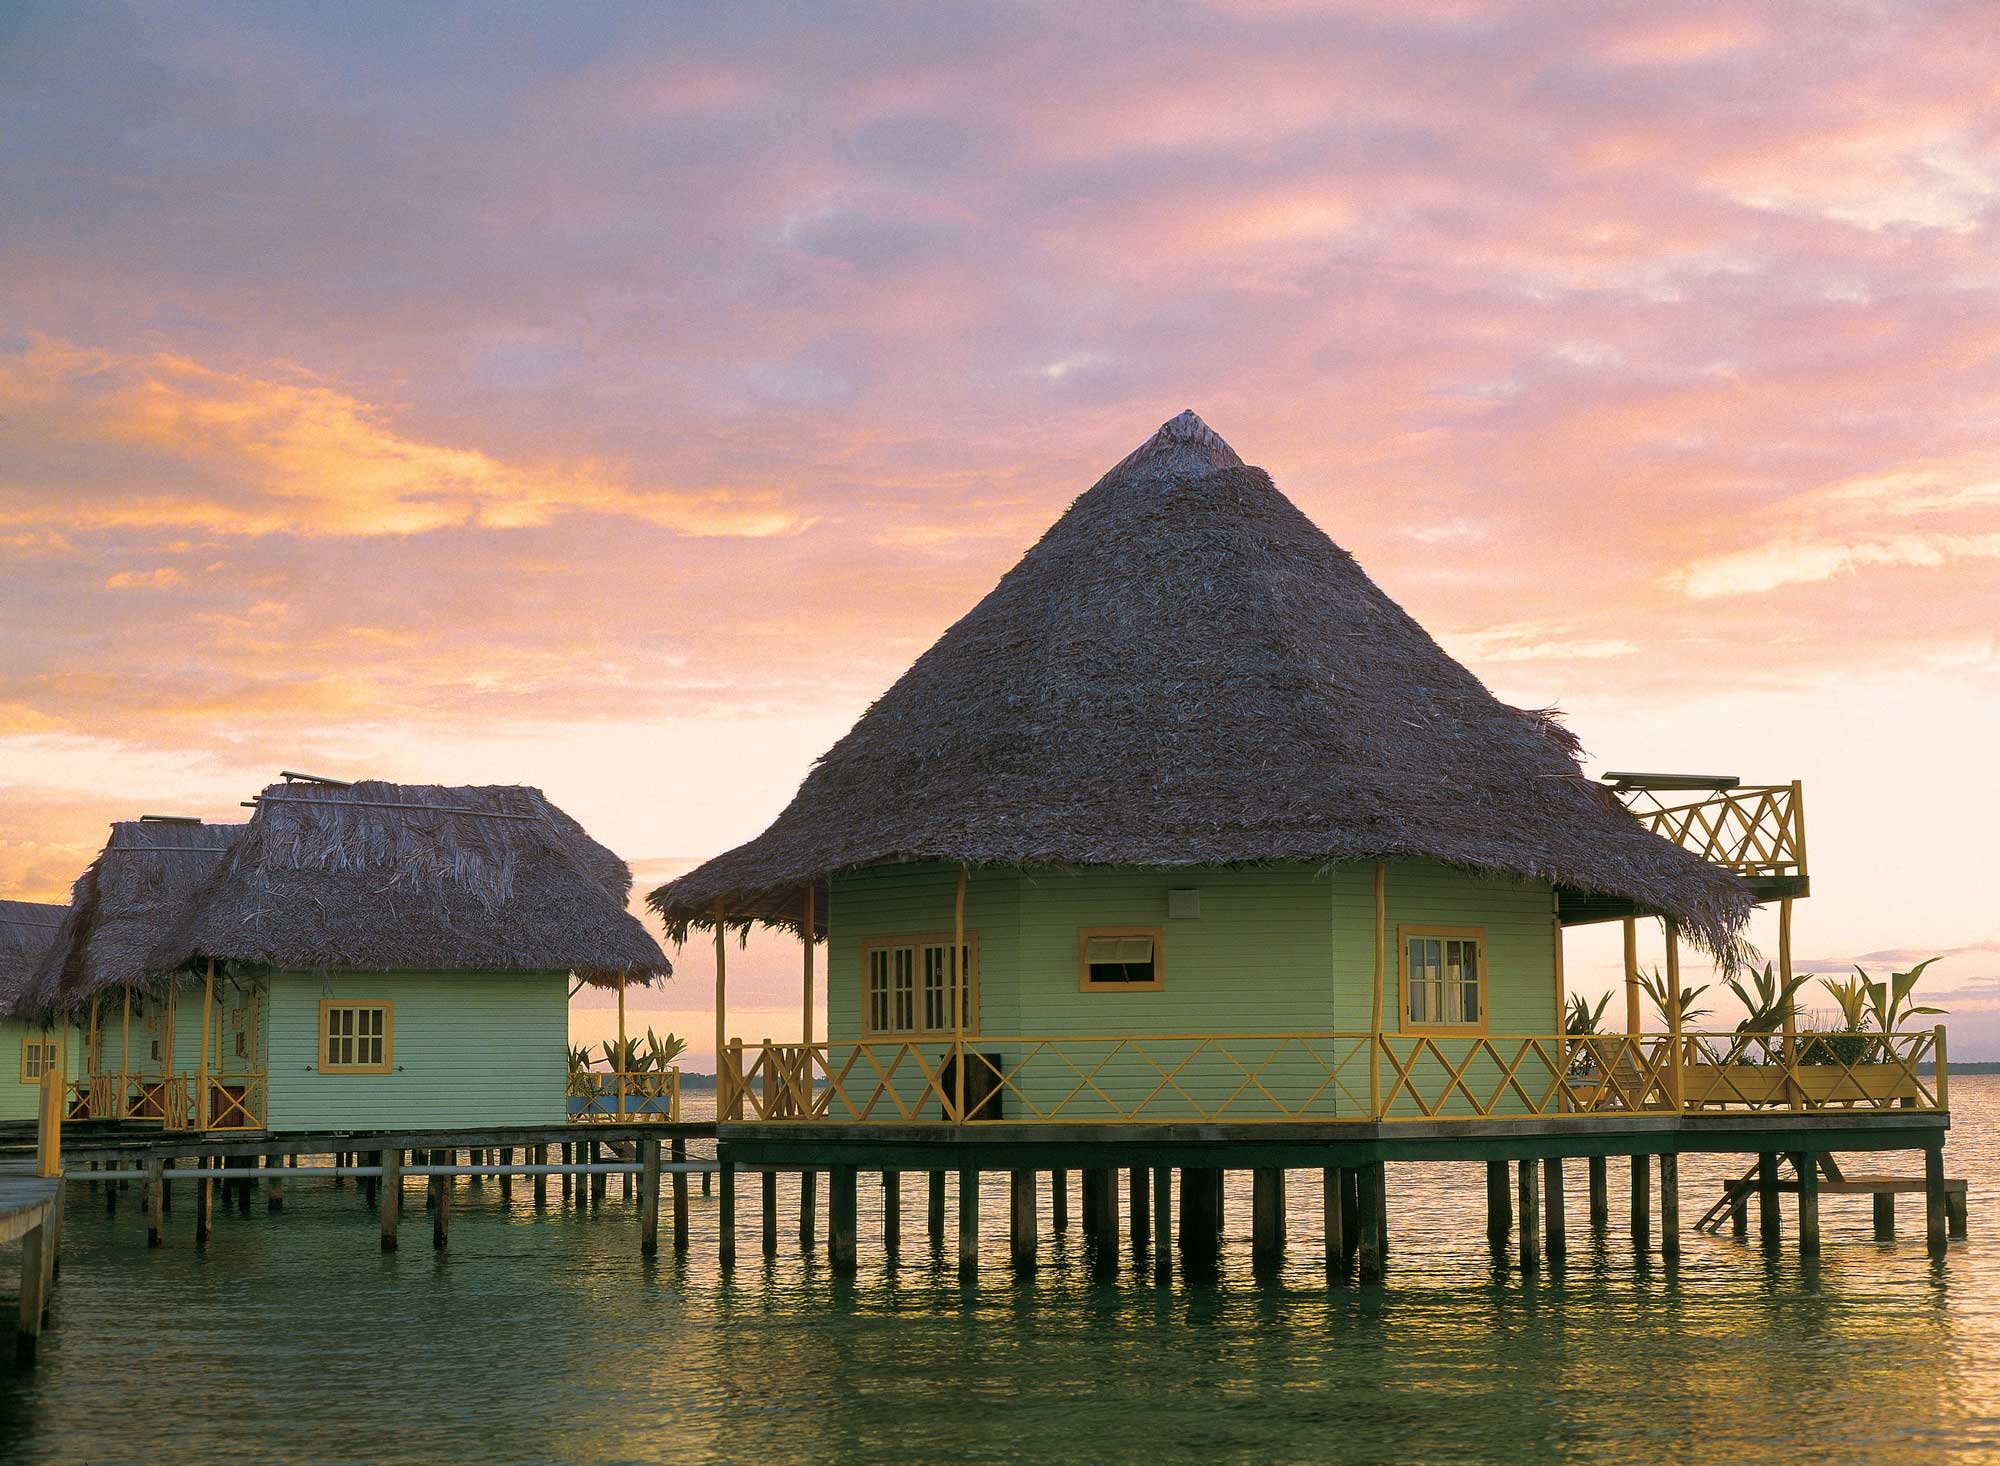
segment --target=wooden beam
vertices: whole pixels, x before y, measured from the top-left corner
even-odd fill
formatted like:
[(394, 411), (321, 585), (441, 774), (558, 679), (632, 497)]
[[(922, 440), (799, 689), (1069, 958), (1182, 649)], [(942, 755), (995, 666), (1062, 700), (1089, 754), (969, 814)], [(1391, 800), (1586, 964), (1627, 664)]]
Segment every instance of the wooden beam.
[(1609, 1203), (1608, 1198), (1608, 1165), (1605, 1156), (1595, 1155), (1587, 1158), (1589, 1209), (1589, 1223), (1592, 1234), (1600, 1236), (1608, 1230)]
[(1277, 1167), (1258, 1167), (1253, 1172), (1253, 1218), (1252, 1229), (1253, 1265), (1269, 1269), (1280, 1265), (1286, 1249), (1285, 1220), (1285, 1171)]
[(1508, 1161), (1503, 1160), (1486, 1161), (1487, 1217), (1487, 1236), (1490, 1249), (1497, 1254), (1504, 1255), (1510, 1244), (1513, 1226), (1511, 1191)]
[(962, 1167), (958, 1173), (958, 1272), (962, 1281), (977, 1275), (979, 1257), (979, 1171)]
[(1547, 1258), (1552, 1266), (1565, 1262), (1567, 1250), (1566, 1205), (1564, 1163), (1561, 1156), (1550, 1156), (1543, 1162), (1544, 1220)]
[(52, 1275), (52, 1212), (52, 1208), (45, 1210), (41, 1221), (22, 1236), (20, 1286), (17, 1319), (16, 1359), (23, 1366), (34, 1362), (47, 1309), (47, 1301)]
[[(688, 1195), (688, 1178), (685, 1170), (675, 1169), (672, 1178), (673, 1225), (673, 1243), (676, 1254), (685, 1254), (688, 1249), (689, 1202)], [(670, 1141), (672, 1159), (676, 1166), (684, 1165), (687, 1158), (687, 1141), (677, 1136)], [(653, 1142), (654, 1164), (658, 1165), (658, 1141)]]
[(1539, 1271), (1541, 1259), (1541, 1236), (1539, 1162), (1536, 1158), (1522, 1158), (1518, 1163), (1519, 1244), (1520, 1265), (1524, 1273)]
[(814, 1041), (814, 1012), (816, 917), (815, 907), (816, 891), (814, 882), (809, 880), (806, 884), (804, 899), (804, 918), (802, 935), (803, 957), (803, 990), (802, 1013), (803, 1042), (807, 1047), (805, 1076), (807, 1092), (811, 1089), (811, 1058), (809, 1050)]
[(892, 1169), (882, 1171), (883, 1240), (887, 1261), (892, 1267), (898, 1260), (900, 1245), (901, 1209), (900, 1172)]
[(1925, 1147), (1926, 1246), (1930, 1256), (1940, 1258), (1946, 1254), (1948, 1222), (1941, 1143)]
[(1661, 1250), (1663, 1258), (1670, 1262), (1677, 1260), (1680, 1254), (1680, 1197), (1677, 1154), (1668, 1151), (1659, 1156), (1660, 1228)]
[(715, 1067), (717, 1078), (717, 1120), (738, 1119), (730, 1079), (726, 1072), (726, 978), (725, 927), (722, 907), (718, 905), (715, 912), (714, 952), (715, 956), (715, 1021), (714, 1025)]
[(1023, 1271), (1035, 1271), (1038, 1261), (1038, 1240), (1037, 1173), (1031, 1169), (1021, 1169), (1010, 1172), (1010, 1255), (1016, 1268)]
[(779, 1227), (778, 1216), (777, 1176), (774, 1171), (766, 1170), (761, 1174), (761, 1232), (762, 1254), (768, 1258), (777, 1255)]
[(1643, 1030), (1643, 1020), (1637, 951), (1637, 923), (1635, 918), (1627, 917), (1622, 921), (1627, 1034), (1636, 1038)]
[(1799, 1177), (1797, 1190), (1799, 1249), (1801, 1258), (1817, 1258), (1821, 1251), (1821, 1238), (1819, 1200), (1819, 1174), (1818, 1159), (1815, 1154), (1800, 1152), (1793, 1155), (1794, 1165)]
[(718, 1262), (724, 1268), (732, 1267), (736, 1260), (736, 1181), (735, 1166), (727, 1161), (721, 1161), (717, 1178), (719, 1191), (718, 1248)]

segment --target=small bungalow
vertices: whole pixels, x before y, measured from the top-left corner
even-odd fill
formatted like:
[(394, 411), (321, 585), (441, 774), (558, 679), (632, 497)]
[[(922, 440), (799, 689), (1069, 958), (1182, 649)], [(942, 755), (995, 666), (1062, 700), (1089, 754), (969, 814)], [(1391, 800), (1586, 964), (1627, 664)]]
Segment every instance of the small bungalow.
[[(271, 785), (259, 796), (244, 832), (148, 960), (148, 968), (193, 982), (212, 1040), (201, 1047), (194, 1121), (199, 1128), (242, 1106), (271, 1131), (556, 1123), (567, 1116), (567, 1015), (572, 980), (614, 987), (671, 975), (660, 947), (627, 908), (629, 868), (534, 788), (298, 780)], [(216, 1028), (222, 993), (242, 993), (255, 1017), (240, 1035)], [(241, 1063), (240, 1079), (216, 1077), (233, 1059)]]
[[(20, 1015), (18, 1010), (38, 962), (57, 936), (67, 909), (61, 905), (0, 899), (0, 1121), (34, 1120), (38, 1113), (41, 1076), (57, 1063), (60, 1035)], [(75, 1038), (70, 1038), (72, 1064), (75, 1058)]]
[(1182, 413), (1108, 473), (814, 765), (792, 802), (763, 834), (651, 893), (671, 937), (721, 930), (763, 923), (826, 942), (826, 1044), (782, 1049), (726, 1044), (718, 977), (724, 1118), (798, 1113), (809, 1104), (834, 1119), (1330, 1118), (1486, 1103), (1505, 1108), (1511, 1035), (1539, 1036), (1544, 1074), (1564, 1070), (1561, 929), (1572, 903), (1604, 917), (1658, 915), (1710, 952), (1731, 952), (1754, 900), (1746, 883), (1648, 830), (1579, 767), (1577, 741), (1548, 713), (1505, 706), (1447, 653), (1311, 520), (1192, 413)]
[[(73, 885), (71, 904), (28, 984), (22, 1011), (43, 1025), (67, 1024), (81, 1048), (71, 1068), (73, 1118), (128, 1119), (181, 1127), (189, 1111), (188, 1081), (200, 1035), (185, 1009), (185, 986), (179, 993), (146, 967), (147, 954), (163, 938), (244, 827), (183, 817), (148, 816), (112, 824), (106, 846)], [(225, 1028), (245, 1033), (255, 1022), (245, 994), (225, 1009)]]

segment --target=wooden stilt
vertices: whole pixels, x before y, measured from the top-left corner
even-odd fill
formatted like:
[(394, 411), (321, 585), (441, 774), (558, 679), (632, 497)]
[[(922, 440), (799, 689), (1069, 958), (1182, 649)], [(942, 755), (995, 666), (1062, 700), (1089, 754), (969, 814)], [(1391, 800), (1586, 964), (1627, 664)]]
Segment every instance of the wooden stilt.
[(1120, 1250), (1120, 1231), (1118, 1217), (1118, 1172), (1116, 1168), (1095, 1169), (1096, 1214), (1093, 1220), (1092, 1235), (1092, 1256), (1096, 1271), (1102, 1274), (1115, 1272)]
[(1774, 1153), (1763, 1153), (1759, 1155), (1758, 1178), (1759, 1232), (1761, 1245), (1772, 1249), (1779, 1244), (1781, 1233), (1777, 1186), (1778, 1182), (1779, 1156)]
[(1518, 1162), (1519, 1249), (1520, 1265), (1523, 1272), (1534, 1272), (1540, 1269), (1542, 1233), (1540, 1215), (1539, 1160), (1529, 1157)]
[(1069, 1172), (1065, 1169), (1055, 1169), (1051, 1174), (1052, 1228), (1058, 1234), (1066, 1233), (1069, 1226)]
[(1601, 1236), (1608, 1231), (1609, 1202), (1608, 1197), (1608, 1167), (1606, 1158), (1601, 1155), (1588, 1158), (1589, 1225), (1593, 1236)]
[[(499, 1178), (500, 1199), (505, 1204), (511, 1202), (513, 1176), (503, 1171)], [(513, 1162), (513, 1148), (509, 1146), (499, 1148), (496, 1153), (498, 1159), (497, 1163), (502, 1166), (511, 1166)]]
[(1344, 1267), (1343, 1210), (1341, 1203), (1342, 1183), (1342, 1168), (1326, 1167), (1322, 1169), (1322, 1203), (1324, 1266), (1331, 1275)]
[(1889, 1192), (1878, 1192), (1873, 1194), (1873, 1225), (1874, 1235), (1877, 1240), (1893, 1240), (1896, 1230), (1896, 1196)]
[(1661, 1251), (1663, 1258), (1669, 1261), (1677, 1260), (1680, 1254), (1680, 1196), (1677, 1153), (1668, 1152), (1659, 1156), (1659, 1198)]
[(148, 1245), (150, 1249), (163, 1245), (163, 1221), (162, 1194), (165, 1188), (163, 1163), (155, 1161), (147, 1164), (144, 1197), (144, 1207), (147, 1221)]
[[(172, 1209), (172, 1187), (170, 1183), (162, 1186), (160, 1202), (163, 1215), (171, 1215)], [(175, 1158), (169, 1157), (163, 1161), (163, 1171), (170, 1172), (176, 1169)]]
[[(432, 1213), (434, 1250), (442, 1252), (448, 1249), (448, 1229), (454, 1188), (452, 1184), (453, 1178), (445, 1175), (432, 1178), (437, 1183), (436, 1202)], [(455, 1149), (441, 1152), (433, 1152), (433, 1164), (454, 1164), (456, 1157)]]
[(857, 1269), (857, 1168), (852, 1165), (834, 1165), (829, 1172), (829, 1216), (828, 1253), (833, 1272), (839, 1276), (853, 1276)]
[(1926, 1245), (1929, 1256), (1942, 1257), (1946, 1254), (1948, 1222), (1946, 1212), (1942, 1146), (1933, 1145), (1925, 1148)]
[(1371, 1170), (1373, 1184), (1376, 1190), (1376, 1213), (1379, 1254), (1385, 1267), (1392, 1250), (1391, 1226), (1387, 1208), (1386, 1177), (1386, 1164), (1378, 1163)]
[(1802, 1258), (1817, 1258), (1821, 1251), (1821, 1239), (1819, 1205), (1819, 1169), (1817, 1153), (1794, 1153), (1793, 1160), (1800, 1181), (1797, 1195), (1799, 1253)]
[(1360, 1280), (1365, 1283), (1382, 1281), (1385, 1268), (1382, 1221), (1380, 1207), (1385, 1187), (1379, 1183), (1376, 1174), (1384, 1164), (1379, 1161), (1372, 1161), (1359, 1168), (1363, 1174), (1358, 1178), (1359, 1228), (1358, 1267)]
[(976, 1170), (961, 1169), (958, 1174), (958, 1269), (961, 1279), (975, 1276), (978, 1268), (979, 1240), (979, 1174)]
[(777, 1178), (775, 1171), (765, 1170), (761, 1175), (761, 1195), (762, 1251), (765, 1257), (775, 1256), (778, 1250), (779, 1221), (778, 1216)]
[(1253, 1214), (1252, 1237), (1253, 1265), (1272, 1269), (1281, 1263), (1286, 1247), (1285, 1222), (1285, 1172), (1278, 1167), (1258, 1167), (1253, 1172)]
[(1172, 1190), (1172, 1169), (1167, 1166), (1154, 1166), (1152, 1170), (1152, 1261), (1155, 1282), (1166, 1283), (1171, 1279), (1172, 1259), (1171, 1224)]
[[(379, 1202), (381, 1177), (373, 1176), (364, 1179), (363, 1188), (364, 1204), (371, 1209), (377, 1208)], [(369, 1164), (378, 1167), (382, 1165), (383, 1152), (379, 1149), (367, 1153)], [(290, 1165), (296, 1169), (298, 1158), (295, 1154), (290, 1161)]]
[[(537, 1173), (533, 1178), (533, 1200), (535, 1208), (539, 1211), (546, 1208), (548, 1197), (548, 1176), (544, 1173)], [(533, 1148), (533, 1159), (535, 1164), (545, 1166), (548, 1162), (549, 1147), (547, 1142), (539, 1142)]]
[(1948, 1237), (1955, 1240), (1964, 1240), (1967, 1236), (1967, 1197), (1964, 1189), (1947, 1189), (1945, 1197)]
[(1635, 1252), (1642, 1253), (1650, 1249), (1651, 1215), (1651, 1172), (1650, 1156), (1634, 1154), (1631, 1158), (1630, 1200), (1630, 1225), (1632, 1244)]
[(1086, 1244), (1090, 1243), (1095, 1237), (1102, 1208), (1100, 1192), (1101, 1182), (1101, 1172), (1093, 1168), (1085, 1168), (1080, 1175), (1081, 1207), (1081, 1231)]
[[(284, 1191), (282, 1179), (272, 1178), (267, 1182), (267, 1212), (282, 1212), (284, 1205)], [(285, 1158), (281, 1156), (266, 1156), (265, 1163), (267, 1168), (276, 1169), (281, 1166)]]
[(1566, 1260), (1567, 1242), (1565, 1181), (1563, 1158), (1551, 1155), (1543, 1161), (1543, 1202), (1545, 1237), (1545, 1254), (1551, 1266), (1558, 1266)]
[(1030, 1272), (1036, 1268), (1038, 1260), (1038, 1232), (1037, 1173), (1032, 1170), (1016, 1170), (1011, 1173), (1010, 1250), (1012, 1261), (1017, 1269)]
[(1512, 1231), (1512, 1189), (1508, 1163), (1504, 1160), (1486, 1161), (1487, 1213), (1487, 1235), (1490, 1250), (1504, 1256), (1510, 1244)]
[(1135, 1256), (1143, 1252), (1150, 1243), (1150, 1224), (1148, 1215), (1150, 1198), (1147, 1167), (1134, 1167), (1129, 1169), (1127, 1190), (1128, 1196), (1129, 1241)]
[(1343, 1273), (1355, 1265), (1360, 1243), (1360, 1196), (1362, 1168), (1349, 1167), (1343, 1169), (1341, 1202), (1343, 1247), (1340, 1265)]
[(927, 1220), (928, 1242), (933, 1249), (941, 1249), (944, 1241), (945, 1195), (945, 1172), (934, 1170), (928, 1173)]
[[(683, 1170), (675, 1170), (672, 1179), (673, 1228), (673, 1243), (676, 1254), (685, 1254), (688, 1249), (689, 1223), (688, 1174)], [(671, 1143), (671, 1156), (676, 1165), (685, 1164), (687, 1157), (687, 1144), (685, 1139), (675, 1138)], [(656, 1165), (658, 1143), (654, 1143)]]
[(810, 1254), (816, 1246), (816, 1220), (817, 1198), (816, 1173), (811, 1170), (803, 1170), (800, 1175), (799, 1218), (800, 1244), (802, 1252)]
[(901, 1202), (900, 1197), (900, 1172), (886, 1170), (882, 1176), (883, 1238), (887, 1261), (893, 1266), (897, 1261), (900, 1249)]
[(32, 1364), (36, 1358), (39, 1340), (46, 1314), (52, 1274), (52, 1222), (46, 1219), (24, 1234), (21, 1240), (21, 1272), (17, 1328), (16, 1360), (22, 1365)]
[(196, 1181), (196, 1207), (195, 1240), (198, 1245), (206, 1244), (210, 1237), (212, 1229), (213, 1197), (213, 1181), (205, 1176)]
[[(572, 1195), (573, 1178), (571, 1172), (563, 1171), (560, 1177), (560, 1200), (566, 1208)], [(558, 1153), (561, 1158), (561, 1163), (566, 1166), (573, 1163), (574, 1144), (570, 1142), (561, 1142), (558, 1146)]]
[(378, 1207), (382, 1252), (395, 1252), (398, 1245), (397, 1233), (402, 1195), (402, 1151), (396, 1147), (382, 1151), (384, 1173)]
[(658, 1245), (661, 1175), (660, 1141), (646, 1137), (638, 1142), (642, 1169), (640, 1180), (640, 1248), (642, 1256), (651, 1257), (657, 1255)]
[(732, 1267), (736, 1260), (736, 1177), (733, 1163), (725, 1161), (719, 1163), (717, 1181), (719, 1189), (718, 1246), (718, 1261), (723, 1268)]

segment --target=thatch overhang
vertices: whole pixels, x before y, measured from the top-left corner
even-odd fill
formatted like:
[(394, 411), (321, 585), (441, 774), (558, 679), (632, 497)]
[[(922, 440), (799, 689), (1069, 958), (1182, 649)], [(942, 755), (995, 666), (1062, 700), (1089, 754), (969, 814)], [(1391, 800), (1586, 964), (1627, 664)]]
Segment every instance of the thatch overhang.
[(67, 909), (61, 904), (0, 900), (0, 1018), (26, 1017), (20, 1008), (35, 970), (59, 934)]
[(1678, 920), (1695, 942), (1729, 954), (1753, 902), (1743, 883), (1645, 830), (1578, 766), (1576, 740), (1549, 714), (1504, 705), (1370, 580), (1357, 563), (1191, 411), (1175, 418), (1083, 495), (984, 599), (940, 638), (812, 769), (792, 802), (761, 836), (656, 889), (648, 900), (675, 939), (716, 922), (802, 928), (805, 890), (834, 874), (886, 863), (937, 861), (973, 866), (1157, 868), (1412, 858), (1616, 897)]
[(632, 879), (627, 865), (533, 787), (442, 786), (363, 781), (351, 784), (280, 783), (265, 789), (242, 835), (147, 961), (156, 972), (186, 968), (210, 958), (231, 965), (321, 971), (567, 971), (599, 985), (669, 976), (672, 966), (641, 922), (626, 909)]
[(79, 1013), (100, 993), (157, 986), (146, 960), (152, 948), (166, 935), (244, 827), (238, 824), (213, 824), (192, 820), (136, 820), (113, 822), (105, 848), (76, 881), (61, 930), (32, 975), (21, 1004), (22, 1014), (46, 1023), (63, 1013)]

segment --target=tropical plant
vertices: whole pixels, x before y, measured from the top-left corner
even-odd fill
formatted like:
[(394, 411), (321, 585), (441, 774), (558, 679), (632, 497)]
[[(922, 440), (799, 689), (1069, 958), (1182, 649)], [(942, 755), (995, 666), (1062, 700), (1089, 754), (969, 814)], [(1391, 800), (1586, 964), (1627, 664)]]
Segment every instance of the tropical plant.
[(1794, 1014), (1796, 993), (1810, 980), (1810, 976), (1796, 976), (1788, 980), (1779, 980), (1772, 965), (1767, 963), (1761, 973), (1751, 968), (1752, 987), (1747, 988), (1740, 977), (1731, 976), (1726, 984), (1746, 1010), (1746, 1017), (1737, 1025), (1737, 1034), (1770, 1034), (1783, 1027)]
[(1566, 1011), (1565, 1030), (1566, 1036), (1583, 1036), (1594, 1035), (1600, 1032), (1600, 1024), (1610, 1000), (1610, 994), (1603, 995), (1593, 1007), (1581, 993), (1570, 995)]
[(1669, 1016), (1668, 1003), (1675, 1000), (1679, 1013), (1679, 1027), (1685, 1031), (1695, 1020), (1707, 1016), (1709, 1009), (1694, 1007), (1701, 994), (1708, 990), (1708, 984), (1697, 987), (1683, 987), (1675, 999), (1670, 999), (1667, 982), (1659, 969), (1655, 968), (1650, 974), (1642, 972), (1638, 975), (1640, 984), (1653, 1004), (1663, 1023), (1673, 1026), (1673, 1021)]
[(649, 1060), (655, 1072), (667, 1072), (686, 1051), (686, 1042), (671, 1032), (663, 1037), (657, 1036), (649, 1026), (646, 1035)]
[(1870, 1015), (1875, 1019), (1879, 1031), (1885, 1035), (1893, 1032), (1906, 1021), (1917, 1016), (1942, 1015), (1947, 1011), (1937, 1007), (1915, 1005), (1909, 1002), (1911, 992), (1924, 970), (1939, 958), (1923, 960), (1909, 971), (1892, 973), (1887, 981), (1877, 981), (1857, 965), (1856, 969), (1867, 995)]
[(1830, 979), (1821, 979), (1821, 986), (1834, 998), (1842, 1015), (1844, 1032), (1858, 1032), (1865, 1027), (1867, 1012), (1867, 993), (1864, 977), (1849, 977), (1837, 982)]

